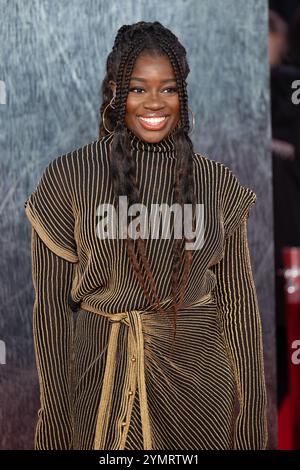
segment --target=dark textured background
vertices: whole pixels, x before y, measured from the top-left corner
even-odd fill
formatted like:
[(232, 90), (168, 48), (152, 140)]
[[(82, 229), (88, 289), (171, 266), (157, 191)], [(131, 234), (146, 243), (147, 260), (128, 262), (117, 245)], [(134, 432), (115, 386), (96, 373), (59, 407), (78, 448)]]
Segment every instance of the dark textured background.
[(196, 151), (227, 164), (237, 175), (242, 183), (255, 191), (258, 199), (251, 211), (249, 222), (250, 249), (261, 314), (263, 318), (267, 383), (269, 392), (270, 448), (275, 447), (276, 425), (274, 317), (271, 162), (269, 150), (270, 134), (269, 109), (269, 76), (267, 60), (267, 2), (263, 0), (251, 0), (244, 2), (237, 0), (172, 0), (144, 2), (140, 0), (123, 2), (95, 0), (33, 1), (0, 0), (1, 29), (0, 34), (0, 79), (5, 82), (6, 104), (0, 104), (1, 192), (0, 208), (1, 226), (0, 340), (6, 343), (6, 364), (0, 364), (0, 448), (5, 449), (32, 449), (35, 420), (38, 406), (38, 388), (32, 339), (32, 318), (33, 290), (31, 278), (30, 241), (30, 226), (25, 216), (23, 206), (25, 198), (34, 190), (47, 163), (58, 155), (88, 143), (97, 137), (100, 84), (104, 75), (104, 65), (118, 28), (123, 24), (129, 24), (142, 20), (150, 21), (159, 20), (176, 34), (187, 49), (191, 72), (188, 78), (189, 88), (189, 103), (196, 115), (196, 129), (192, 136)]

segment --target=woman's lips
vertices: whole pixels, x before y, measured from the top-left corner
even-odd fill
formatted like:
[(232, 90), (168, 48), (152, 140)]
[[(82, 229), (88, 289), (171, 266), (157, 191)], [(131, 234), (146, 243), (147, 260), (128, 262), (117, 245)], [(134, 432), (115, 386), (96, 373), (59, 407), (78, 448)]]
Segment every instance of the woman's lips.
[(166, 124), (168, 117), (169, 116), (166, 116), (158, 118), (144, 118), (141, 116), (138, 117), (138, 118), (143, 128), (144, 128), (148, 130), (161, 130)]

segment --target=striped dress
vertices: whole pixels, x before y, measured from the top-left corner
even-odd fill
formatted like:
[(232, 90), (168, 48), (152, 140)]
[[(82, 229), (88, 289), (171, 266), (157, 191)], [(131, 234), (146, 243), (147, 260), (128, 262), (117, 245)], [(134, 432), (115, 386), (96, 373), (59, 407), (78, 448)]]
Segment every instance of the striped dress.
[[(145, 238), (146, 254), (165, 313), (160, 313), (147, 300), (130, 263), (124, 239), (99, 236), (103, 221), (100, 208), (115, 202), (109, 163), (112, 134), (52, 160), (45, 170), (35, 190), (25, 201), (24, 207), (32, 228), (32, 275), (35, 297), (33, 312), (33, 332), (40, 391), (40, 405), (37, 418), (34, 447), (38, 449), (166, 450), (211, 449), (265, 449), (267, 444), (266, 403), (261, 321), (251, 267), (247, 236), (247, 221), (251, 205), (255, 203), (256, 195), (252, 190), (241, 185), (231, 170), (223, 164), (195, 152), (193, 160), (194, 179), (197, 202), (203, 207), (204, 243), (195, 252), (182, 308), (178, 313), (176, 338), (174, 344), (171, 302), (172, 238)], [(148, 208), (153, 204), (172, 204), (176, 161), (174, 140), (171, 134), (158, 143), (143, 142), (129, 130), (132, 157), (136, 164), (136, 177), (142, 203)], [(181, 282), (183, 268), (178, 275)]]

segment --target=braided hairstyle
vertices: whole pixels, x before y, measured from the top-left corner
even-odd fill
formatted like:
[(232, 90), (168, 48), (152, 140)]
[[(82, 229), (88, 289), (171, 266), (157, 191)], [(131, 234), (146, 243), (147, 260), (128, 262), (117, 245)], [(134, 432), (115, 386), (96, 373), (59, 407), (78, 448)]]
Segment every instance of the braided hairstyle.
[[(123, 25), (118, 31), (112, 51), (107, 58), (106, 75), (103, 81), (101, 89), (103, 101), (100, 110), (99, 139), (108, 134), (101, 121), (104, 110), (111, 100), (113, 95), (109, 82), (116, 81), (116, 94), (113, 108), (109, 105), (105, 114), (106, 127), (115, 131), (111, 146), (111, 153), (110, 166), (115, 196), (127, 195), (129, 204), (140, 203), (140, 197), (139, 190), (135, 178), (136, 172), (135, 163), (130, 151), (130, 139), (125, 122), (126, 104), (130, 80), (135, 61), (141, 53), (156, 56), (165, 56), (169, 58), (175, 74), (180, 103), (180, 116), (181, 126), (171, 132), (174, 137), (176, 161), (176, 175), (173, 188), (174, 194), (174, 202), (180, 204), (183, 209), (183, 204), (193, 204), (193, 210), (196, 204), (193, 177), (193, 145), (188, 135), (190, 128), (189, 124), (187, 87), (186, 78), (190, 70), (186, 58), (186, 51), (174, 34), (160, 23), (156, 21), (152, 23), (143, 21), (132, 25)], [(185, 249), (183, 254), (183, 246), (182, 239), (175, 239), (173, 247), (172, 291), (174, 332), (173, 343), (175, 339), (177, 313), (182, 305), (193, 256), (193, 251)], [(135, 241), (127, 235), (126, 246), (134, 271), (145, 294), (150, 303), (154, 302), (159, 312), (165, 314), (161, 307), (156, 285), (146, 257), (144, 240), (140, 237)], [(178, 299), (179, 274), (183, 263), (182, 283)], [(141, 265), (146, 273), (146, 281), (141, 271)], [(192, 216), (193, 230), (195, 230), (195, 220)], [(183, 243), (188, 240), (184, 237)]]

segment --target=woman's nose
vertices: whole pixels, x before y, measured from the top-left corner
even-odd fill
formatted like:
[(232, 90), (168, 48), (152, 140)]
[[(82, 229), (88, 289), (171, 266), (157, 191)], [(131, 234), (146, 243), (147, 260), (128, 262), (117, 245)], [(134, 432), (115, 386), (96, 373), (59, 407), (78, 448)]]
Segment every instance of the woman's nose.
[(157, 94), (152, 94), (150, 97), (150, 95), (145, 98), (144, 105), (145, 108), (155, 108), (155, 109), (159, 108), (159, 109), (164, 107), (165, 105), (165, 103), (162, 97)]

